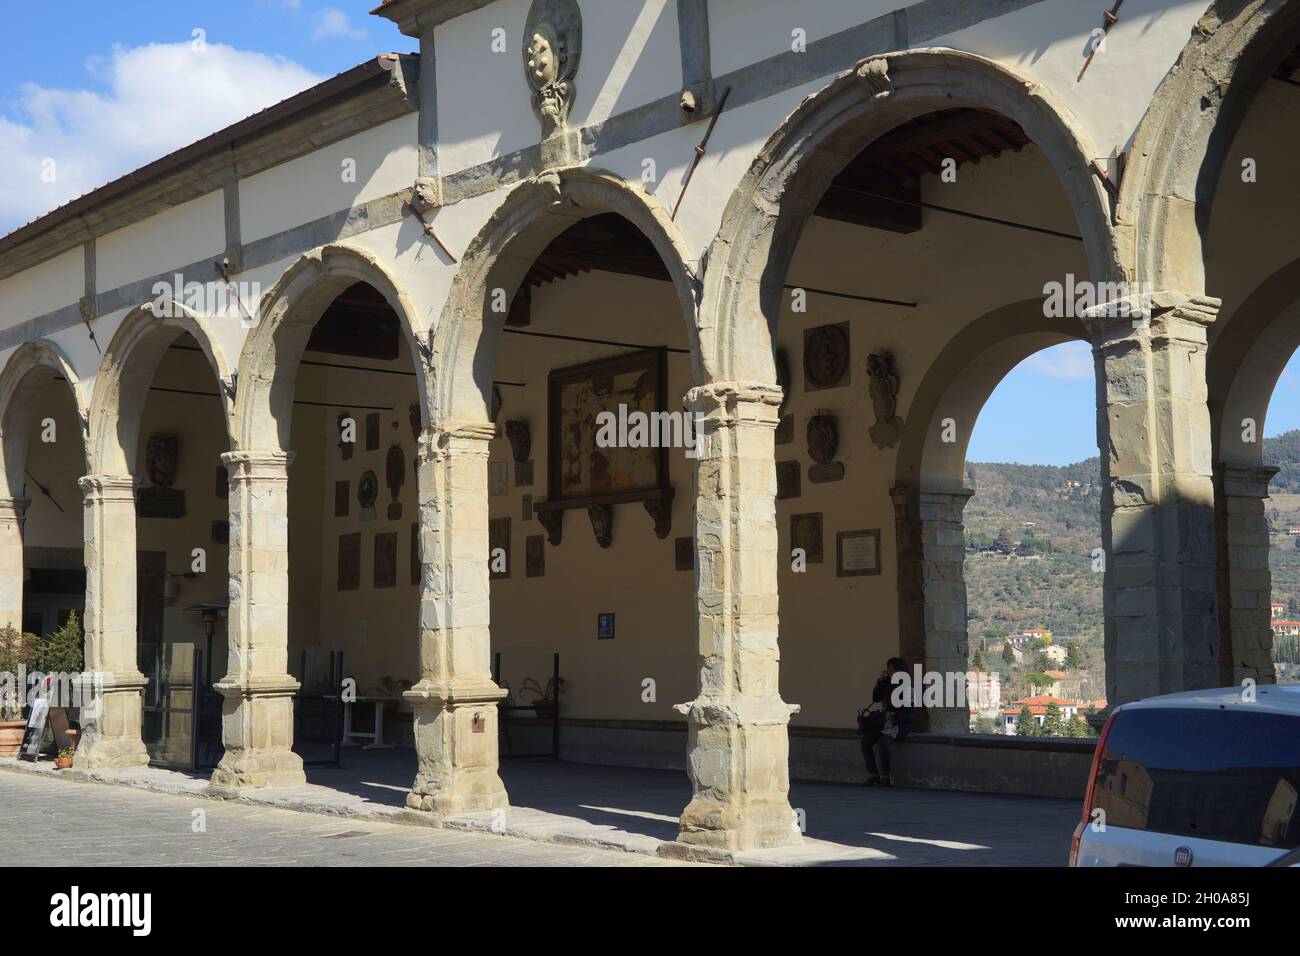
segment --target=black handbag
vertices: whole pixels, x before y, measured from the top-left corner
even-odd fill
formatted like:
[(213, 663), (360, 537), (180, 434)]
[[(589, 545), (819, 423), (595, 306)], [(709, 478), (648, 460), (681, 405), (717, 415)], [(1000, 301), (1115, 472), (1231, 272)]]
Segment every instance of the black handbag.
[(874, 704), (858, 711), (857, 716), (858, 732), (860, 736), (866, 736), (870, 734), (878, 734), (883, 731), (885, 720), (885, 714), (881, 711), (871, 709), (876, 706)]

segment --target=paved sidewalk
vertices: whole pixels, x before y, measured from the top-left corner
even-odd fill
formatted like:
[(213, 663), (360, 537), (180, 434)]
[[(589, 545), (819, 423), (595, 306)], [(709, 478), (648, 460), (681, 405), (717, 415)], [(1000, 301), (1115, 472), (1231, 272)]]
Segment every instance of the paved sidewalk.
[[(806, 841), (802, 847), (737, 854), (724, 861), (752, 865), (1063, 866), (1079, 809), (1076, 801), (900, 788), (881, 789), (839, 784), (794, 782), (790, 800), (805, 822)], [(677, 816), (690, 798), (689, 782), (681, 772), (607, 767), (542, 760), (506, 760), (501, 770), (512, 804), (504, 816), (472, 815), (447, 821), (447, 828), (527, 838), (539, 842), (621, 850), (649, 856), (676, 848)], [(416, 769), (413, 751), (348, 751), (340, 768), (308, 768), (309, 786), (244, 792), (238, 799), (244, 805), (310, 811), (360, 821), (411, 824), (429, 828), (429, 817), (404, 809), (404, 799)], [(68, 781), (90, 779), (197, 797), (208, 795), (206, 775), (143, 768), (115, 773), (61, 772)], [(55, 773), (48, 761), (36, 766), (0, 760), (0, 769), (21, 770), (47, 777)]]
[(230, 802), (146, 792), (130, 788), (86, 784), (35, 775), (0, 772), (0, 867), (39, 866), (550, 866), (647, 866), (682, 865), (652, 857), (607, 850), (546, 844), (488, 834), (343, 819)]

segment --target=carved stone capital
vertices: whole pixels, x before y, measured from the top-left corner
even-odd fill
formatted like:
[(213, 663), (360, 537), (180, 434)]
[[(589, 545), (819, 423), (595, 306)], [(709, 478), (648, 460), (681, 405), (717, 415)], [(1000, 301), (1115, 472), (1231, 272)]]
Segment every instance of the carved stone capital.
[(731, 424), (743, 421), (761, 422), (775, 427), (784, 395), (780, 386), (763, 383), (743, 382), (718, 382), (691, 388), (683, 399), (690, 410), (706, 418)]

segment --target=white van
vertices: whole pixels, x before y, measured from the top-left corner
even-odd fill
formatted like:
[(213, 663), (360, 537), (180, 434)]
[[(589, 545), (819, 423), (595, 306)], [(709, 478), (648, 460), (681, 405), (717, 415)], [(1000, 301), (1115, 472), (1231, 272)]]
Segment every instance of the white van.
[(1074, 834), (1069, 861), (1071, 866), (1237, 866), (1300, 865), (1300, 808), (1300, 685), (1257, 685), (1251, 702), (1235, 687), (1180, 693), (1146, 699), (1117, 707), (1098, 739), (1080, 821)]

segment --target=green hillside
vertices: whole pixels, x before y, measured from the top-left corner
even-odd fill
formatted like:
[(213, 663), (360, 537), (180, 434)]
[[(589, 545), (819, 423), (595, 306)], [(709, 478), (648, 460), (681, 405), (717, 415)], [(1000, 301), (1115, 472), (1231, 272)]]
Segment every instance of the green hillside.
[[(1095, 457), (1064, 467), (994, 463), (969, 463), (968, 482), (977, 491), (964, 512), (966, 535), (965, 579), (967, 583), (969, 628), (973, 649), (1029, 628), (1051, 629), (1057, 643), (1077, 640), (1090, 664), (1100, 663), (1102, 640), (1102, 574), (1094, 569), (1093, 551), (1100, 548), (1100, 461)], [(1300, 536), (1287, 533), (1292, 528), (1300, 528), (1300, 429), (1264, 440), (1263, 460), (1279, 468), (1265, 511), (1272, 529), (1270, 563), (1273, 579), (1273, 600), (1288, 605), (1287, 617), (1300, 620)], [(1299, 642), (1293, 639), (1278, 649), (1279, 660), (1292, 661), (1300, 657)]]

